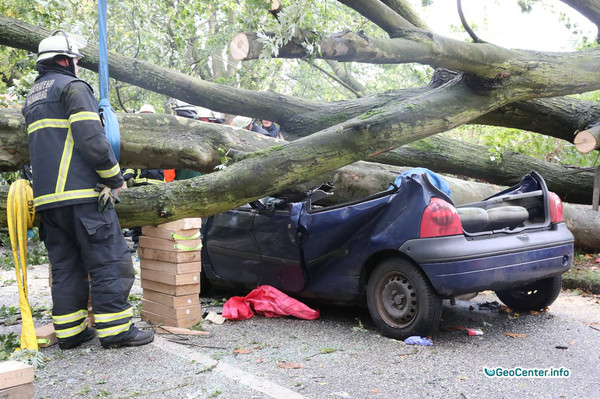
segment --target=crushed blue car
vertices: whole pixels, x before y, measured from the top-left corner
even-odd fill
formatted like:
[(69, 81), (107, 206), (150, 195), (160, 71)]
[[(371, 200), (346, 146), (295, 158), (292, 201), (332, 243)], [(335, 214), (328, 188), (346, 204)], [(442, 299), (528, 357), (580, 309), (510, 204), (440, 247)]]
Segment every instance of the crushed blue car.
[(542, 177), (536, 172), (528, 173), (518, 184), (479, 202), (455, 206), (448, 192), (431, 174), (417, 171), (403, 174), (389, 189), (349, 203), (320, 206), (333, 195), (331, 186), (323, 186), (309, 192), (302, 198), (268, 197), (242, 207), (207, 218), (203, 227), (203, 277), (212, 285), (246, 292), (260, 285), (271, 285), (296, 298), (345, 305), (366, 304), (375, 325), (382, 334), (398, 339), (429, 334), (437, 327), (441, 316), (442, 299), (492, 289), (507, 307), (528, 310), (542, 309), (553, 303), (561, 289), (562, 274), (568, 270), (573, 260), (573, 237), (563, 220), (562, 203), (557, 195), (549, 191)]

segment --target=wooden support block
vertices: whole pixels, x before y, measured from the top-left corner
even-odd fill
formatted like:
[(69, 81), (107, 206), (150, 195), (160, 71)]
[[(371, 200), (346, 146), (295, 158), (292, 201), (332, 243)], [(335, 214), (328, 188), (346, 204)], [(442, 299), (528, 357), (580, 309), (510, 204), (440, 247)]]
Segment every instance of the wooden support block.
[(182, 295), (178, 296), (168, 295), (160, 292), (154, 291), (147, 289), (143, 289), (143, 298), (157, 303), (160, 303), (173, 308), (176, 308), (194, 305), (199, 305), (200, 303), (198, 294)]
[(169, 240), (191, 240), (200, 238), (200, 233), (198, 228), (190, 229), (176, 229), (162, 228), (151, 226), (142, 226), (142, 236), (158, 238)]
[(201, 249), (202, 241), (201, 239), (187, 240), (170, 240), (152, 237), (140, 236), (139, 239), (139, 244), (140, 248), (148, 248), (161, 250), (166, 251), (183, 252), (198, 251)]
[(141, 315), (141, 320), (163, 325), (168, 326), (183, 328), (188, 328), (193, 326), (202, 321), (202, 315), (189, 317), (187, 318), (175, 319), (159, 315), (149, 312), (142, 310)]
[(194, 294), (200, 294), (200, 284), (177, 285), (178, 286), (156, 282), (154, 281), (141, 279), (141, 286), (143, 289), (147, 289), (170, 295), (178, 296)]
[(9, 361), (0, 362), (0, 389), (4, 389), (25, 384), (32, 383), (34, 379), (34, 366), (15, 361)]
[(197, 272), (201, 272), (201, 262), (195, 262), (175, 263), (158, 261), (158, 260), (140, 258), (140, 268), (143, 269), (160, 271), (165, 273), (180, 274)]
[(162, 304), (144, 299), (142, 299), (142, 310), (145, 311), (177, 320), (201, 315), (201, 304), (187, 306), (183, 307), (175, 308)]
[(141, 276), (141, 280), (147, 280), (154, 281), (165, 284), (173, 285), (177, 285), (200, 284), (200, 272), (179, 274), (167, 273), (159, 271), (140, 268)]
[(176, 263), (198, 262), (201, 261), (201, 250), (196, 251), (182, 252), (169, 251), (147, 248), (139, 247), (138, 252), (140, 259), (149, 259), (167, 262)]
[(34, 386), (33, 381), (29, 383), (20, 385), (3, 389), (0, 389), (0, 399), (30, 399), (34, 397)]
[(201, 228), (202, 222), (202, 218), (186, 218), (175, 221), (160, 224), (156, 227), (163, 228), (180, 229), (184, 229)]
[(55, 333), (53, 324), (50, 323), (40, 327), (35, 328), (36, 333), (36, 337), (38, 341), (38, 346), (43, 347), (48, 347), (56, 343), (57, 343), (57, 338)]

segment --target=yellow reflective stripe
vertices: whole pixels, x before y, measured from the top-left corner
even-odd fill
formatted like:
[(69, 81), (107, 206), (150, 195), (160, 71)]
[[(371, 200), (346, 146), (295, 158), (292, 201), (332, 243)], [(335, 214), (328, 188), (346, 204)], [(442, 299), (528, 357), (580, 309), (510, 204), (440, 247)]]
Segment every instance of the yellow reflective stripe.
[(178, 240), (189, 240), (196, 239), (200, 237), (200, 231), (199, 231), (194, 234), (190, 236), (183, 236), (175, 233), (171, 233), (171, 237)]
[(128, 323), (116, 326), (103, 329), (97, 329), (97, 334), (99, 338), (104, 338), (104, 337), (117, 335), (123, 332), (128, 331), (133, 322), (129, 321)]
[(86, 329), (87, 325), (87, 321), (85, 319), (82, 323), (77, 326), (71, 328), (65, 329), (55, 329), (55, 331), (57, 338), (66, 338), (71, 337), (80, 333)]
[(64, 192), (69, 168), (73, 152), (74, 143), (71, 130), (69, 127), (65, 142), (59, 168), (55, 191), (56, 193), (60, 193)]
[(100, 121), (100, 119), (99, 115), (95, 112), (83, 111), (78, 113), (70, 115), (69, 119), (69, 123), (71, 124), (75, 122), (90, 120), (93, 120)]
[(191, 251), (200, 250), (202, 247), (202, 243), (199, 243), (198, 245), (194, 247), (190, 247), (180, 244), (176, 244), (173, 246), (175, 249), (179, 249), (185, 251)]
[(133, 308), (131, 307), (121, 312), (115, 313), (98, 314), (94, 313), (94, 318), (96, 323), (105, 323), (123, 318), (128, 317), (132, 317), (133, 315)]
[(52, 316), (54, 324), (66, 324), (80, 319), (85, 318), (88, 316), (88, 310), (86, 309), (82, 309), (75, 312), (69, 314), (56, 316)]
[(47, 118), (49, 119), (41, 119), (29, 125), (28, 130), (28, 135), (40, 129), (53, 127), (54, 128), (69, 128), (69, 121), (66, 119), (53, 119)]
[(166, 182), (163, 180), (154, 179), (146, 178), (136, 178), (135, 181), (136, 185), (140, 183), (146, 183), (154, 185), (160, 184)]
[(92, 189), (82, 189), (80, 190), (75, 190), (65, 191), (61, 193), (56, 193), (48, 194), (37, 197), (34, 198), (34, 205), (39, 206), (55, 202), (63, 201), (67, 200), (89, 198), (98, 197), (100, 194)]
[(112, 168), (104, 170), (96, 170), (96, 171), (101, 178), (109, 178), (117, 175), (120, 171), (121, 170), (119, 165), (117, 162)]

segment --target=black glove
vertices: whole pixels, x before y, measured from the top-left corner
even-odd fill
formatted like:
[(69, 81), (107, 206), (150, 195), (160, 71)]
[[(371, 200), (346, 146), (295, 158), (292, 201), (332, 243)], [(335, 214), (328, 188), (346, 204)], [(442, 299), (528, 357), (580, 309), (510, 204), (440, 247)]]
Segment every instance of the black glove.
[(99, 212), (103, 212), (106, 210), (114, 209), (114, 205), (120, 202), (120, 200), (112, 188), (100, 183), (97, 183), (94, 189), (95, 191), (100, 193), (98, 200), (98, 208)]

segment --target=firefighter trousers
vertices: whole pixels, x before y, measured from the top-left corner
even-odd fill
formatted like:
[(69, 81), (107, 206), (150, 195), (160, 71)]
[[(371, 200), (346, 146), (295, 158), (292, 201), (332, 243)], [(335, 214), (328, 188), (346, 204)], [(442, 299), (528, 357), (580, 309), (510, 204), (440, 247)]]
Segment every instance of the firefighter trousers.
[[(137, 331), (132, 323), (133, 309), (127, 300), (134, 280), (134, 273), (131, 256), (114, 209), (98, 212), (97, 204), (93, 202), (59, 207), (41, 211), (42, 219), (40, 229), (40, 237), (46, 245), (49, 259), (52, 265), (52, 292), (53, 308), (52, 312), (54, 327), (59, 342), (67, 343), (77, 340), (87, 327), (87, 308), (90, 284), (93, 311), (98, 336), (102, 343), (115, 343), (131, 338)], [(88, 283), (88, 272), (91, 278)]]

